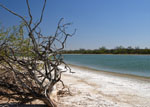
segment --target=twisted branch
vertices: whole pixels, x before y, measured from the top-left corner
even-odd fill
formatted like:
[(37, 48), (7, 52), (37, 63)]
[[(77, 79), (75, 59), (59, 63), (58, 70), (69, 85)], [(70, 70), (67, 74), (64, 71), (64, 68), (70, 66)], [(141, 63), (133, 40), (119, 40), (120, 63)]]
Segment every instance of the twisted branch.
[[(40, 16), (40, 20), (35, 24), (33, 21), (33, 17), (31, 13), (30, 5), (28, 0), (26, 0), (26, 2), (28, 10), (28, 14), (30, 18), (29, 22), (24, 18), (20, 15), (10, 10), (3, 5), (1, 3), (0, 6), (12, 14), (18, 17), (26, 24), (22, 27), (27, 28), (28, 36), (20, 41), (19, 40), (23, 37), (19, 38), (21, 36), (19, 35), (14, 35), (14, 38), (19, 41), (13, 42), (10, 40), (9, 35), (0, 47), (0, 70), (5, 70), (6, 72), (0, 74), (0, 96), (2, 96), (6, 97), (10, 99), (14, 99), (19, 103), (27, 103), (32, 101), (36, 99), (40, 99), (41, 100), (46, 104), (51, 107), (54, 107), (55, 105), (52, 100), (51, 101), (50, 95), (53, 90), (54, 85), (59, 81), (64, 85), (62, 79), (61, 81), (61, 76), (63, 72), (65, 72), (69, 70), (71, 73), (71, 70), (69, 66), (63, 61), (62, 57), (61, 52), (64, 48), (65, 43), (68, 37), (72, 36), (75, 32), (71, 34), (67, 33), (65, 29), (67, 28), (65, 27), (70, 25), (70, 23), (65, 24), (61, 23), (63, 22), (63, 18), (62, 17), (58, 23), (55, 34), (52, 36), (45, 36), (41, 34), (41, 30), (38, 31), (39, 26), (43, 19), (43, 16), (47, 0), (44, 0), (44, 2)], [(60, 69), (59, 65), (60, 66), (64, 65), (64, 69)], [(57, 48), (58, 43), (62, 45), (58, 47)], [(17, 45), (16, 42), (20, 44), (22, 45)]]

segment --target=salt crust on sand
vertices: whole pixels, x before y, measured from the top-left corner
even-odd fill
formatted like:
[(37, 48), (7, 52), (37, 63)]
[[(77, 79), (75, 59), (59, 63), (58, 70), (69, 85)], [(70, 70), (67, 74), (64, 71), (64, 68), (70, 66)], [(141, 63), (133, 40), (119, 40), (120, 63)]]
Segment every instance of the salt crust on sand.
[[(71, 66), (72, 71), (77, 73), (72, 74), (67, 72), (62, 74), (62, 79), (67, 87), (70, 89), (71, 95), (68, 94), (58, 97), (58, 107), (150, 107), (150, 78), (147, 78), (135, 76), (125, 75), (121, 74), (111, 73), (89, 69), (84, 67)], [(44, 104), (40, 101), (38, 100), (33, 102), (33, 104)], [(4, 100), (0, 100), (0, 104), (7, 102)], [(59, 67), (62, 68), (62, 66)]]
[[(59, 97), (59, 107), (150, 107), (150, 79), (148, 78), (133, 76), (121, 74), (109, 73), (101, 71), (98, 71), (86, 68), (81, 67), (71, 66), (72, 71), (77, 73), (69, 74), (71, 73), (64, 73), (62, 77), (62, 79), (67, 87), (69, 87), (70, 90), (72, 95), (66, 95), (62, 97)], [(63, 66), (59, 67), (62, 68), (62, 67)]]

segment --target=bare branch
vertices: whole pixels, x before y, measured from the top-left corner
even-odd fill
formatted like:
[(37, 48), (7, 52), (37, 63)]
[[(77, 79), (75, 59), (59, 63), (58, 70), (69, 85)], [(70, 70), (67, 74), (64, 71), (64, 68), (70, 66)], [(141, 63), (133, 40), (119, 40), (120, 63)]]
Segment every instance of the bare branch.
[(42, 9), (41, 16), (39, 21), (34, 27), (32, 30), (33, 31), (37, 28), (42, 21), (45, 8), (46, 4), (46, 1), (48, 0), (44, 0), (44, 4)]
[(26, 0), (27, 5), (28, 9), (28, 13), (30, 18), (29, 25), (30, 26), (31, 26), (32, 20), (31, 10), (29, 4), (28, 0)]
[(26, 24), (27, 25), (28, 25), (27, 21), (21, 16), (18, 14), (12, 11), (0, 3), (0, 7), (4, 8), (6, 10), (12, 14), (22, 19)]
[[(20, 31), (15, 30), (13, 34), (9, 33), (5, 40), (4, 40), (0, 46), (0, 70), (5, 70), (5, 72), (0, 74), (0, 96), (3, 96), (7, 98), (14, 99), (19, 103), (27, 103), (36, 99), (42, 100), (44, 103), (51, 107), (55, 106), (51, 98), (50, 94), (52, 93), (54, 85), (59, 81), (64, 85), (63, 81), (61, 79), (61, 74), (69, 70), (71, 73), (71, 70), (69, 66), (63, 61), (63, 58), (61, 52), (64, 49), (67, 38), (72, 36), (75, 32), (71, 34), (66, 32), (67, 25), (68, 26), (72, 24), (68, 23), (64, 24), (63, 22), (63, 18), (60, 19), (57, 26), (55, 34), (50, 36), (46, 36), (42, 34), (41, 35), (41, 30), (39, 26), (43, 19), (43, 16), (47, 0), (44, 0), (44, 2), (40, 16), (40, 20), (35, 24), (33, 21), (33, 17), (31, 13), (30, 5), (29, 4), (29, 0), (26, 0), (28, 10), (28, 14), (30, 18), (29, 22), (24, 18), (20, 15), (10, 10), (1, 4), (0, 5), (3, 8), (12, 14), (22, 19), (22, 21), (26, 23), (23, 27), (27, 28), (28, 37), (19, 37), (18, 32)], [(60, 65), (65, 67), (64, 68), (63, 70), (59, 68)], [(24, 34), (21, 36), (25, 36)], [(16, 38), (14, 39), (11, 38)]]

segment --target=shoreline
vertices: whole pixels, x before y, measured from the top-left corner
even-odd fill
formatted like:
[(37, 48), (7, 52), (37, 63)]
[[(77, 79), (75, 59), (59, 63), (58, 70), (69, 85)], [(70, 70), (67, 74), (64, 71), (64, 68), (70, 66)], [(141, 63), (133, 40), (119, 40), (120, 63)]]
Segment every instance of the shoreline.
[[(60, 79), (64, 82), (65, 87), (62, 92), (62, 84), (57, 82), (56, 86), (56, 90), (53, 90), (58, 92), (61, 90), (62, 94), (56, 94), (57, 98), (55, 97), (54, 97), (56, 102), (58, 105), (58, 107), (149, 107), (150, 103), (150, 78), (141, 77), (139, 76), (135, 76), (123, 74), (114, 73), (103, 71), (91, 69), (87, 67), (78, 66), (74, 65), (69, 65), (73, 72), (75, 72), (76, 73), (72, 73), (68, 72), (62, 73), (62, 78)], [(38, 100), (36, 100), (31, 103), (33, 104), (43, 104), (43, 102)], [(0, 102), (3, 103), (3, 100), (6, 104), (7, 100), (8, 99), (0, 99)], [(63, 64), (59, 67), (63, 69)]]
[(93, 54), (92, 56), (87, 54), (88, 55), (75, 55), (71, 54), (73, 55), (64, 55), (64, 62), (65, 60), (67, 64), (74, 65), (82, 67), (86, 67), (90, 69), (93, 69), (99, 71), (104, 71), (114, 73), (130, 75), (136, 76), (149, 78), (150, 76), (150, 71), (149, 73), (150, 67), (150, 63), (149, 65), (150, 59), (149, 61), (150, 57), (148, 56), (141, 56), (133, 55), (135, 56), (115, 55), (95, 55)]
[(89, 70), (93, 72), (98, 74), (102, 74), (102, 73), (107, 75), (111, 75), (115, 76), (124, 77), (132, 78), (144, 80), (149, 80), (150, 83), (150, 77), (141, 76), (132, 74), (128, 74), (116, 72), (105, 71), (103, 70), (98, 70), (93, 68), (87, 67), (80, 65), (82, 66), (71, 64), (67, 64), (71, 67), (73, 67), (85, 70)]
[(120, 74), (107, 72), (103, 71), (99, 71), (83, 67), (73, 65), (69, 65), (74, 73), (73, 74), (69, 73), (66, 73), (62, 74), (62, 79), (64, 82), (65, 86), (69, 88), (72, 95), (64, 95), (63, 97), (59, 97), (59, 101), (60, 103), (58, 107), (72, 107), (70, 106), (77, 107), (144, 107), (142, 106), (147, 107), (150, 105), (150, 78), (146, 78), (144, 77)]

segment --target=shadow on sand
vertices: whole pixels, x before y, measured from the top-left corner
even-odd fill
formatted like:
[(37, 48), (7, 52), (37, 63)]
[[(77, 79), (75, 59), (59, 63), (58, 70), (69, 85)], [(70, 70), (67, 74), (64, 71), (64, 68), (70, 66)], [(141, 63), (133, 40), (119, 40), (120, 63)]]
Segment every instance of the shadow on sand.
[(47, 105), (41, 104), (0, 104), (0, 107), (49, 107)]

